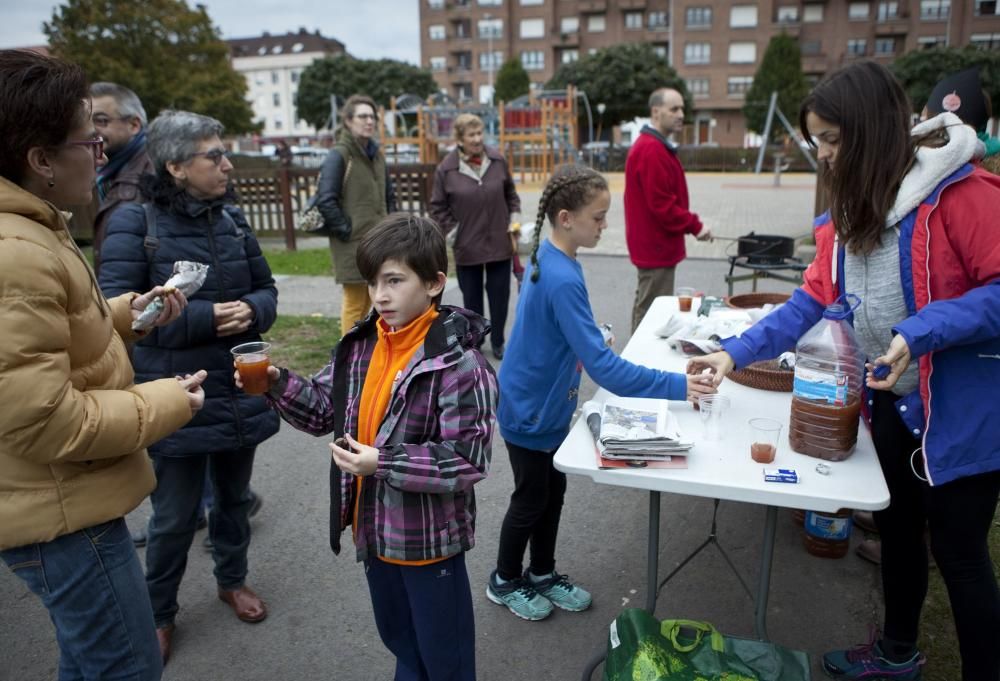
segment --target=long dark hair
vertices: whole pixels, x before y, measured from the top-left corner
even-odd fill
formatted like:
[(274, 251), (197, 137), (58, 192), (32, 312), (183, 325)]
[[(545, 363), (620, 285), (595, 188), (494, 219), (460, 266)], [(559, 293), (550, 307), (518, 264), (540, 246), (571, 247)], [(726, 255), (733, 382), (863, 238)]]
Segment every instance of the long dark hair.
[(531, 262), (533, 266), (531, 281), (537, 282), (541, 273), (537, 257), (542, 229), (546, 216), (554, 226), (559, 212), (565, 210), (572, 212), (585, 207), (599, 192), (608, 191), (608, 183), (600, 173), (586, 166), (578, 165), (565, 165), (557, 169), (546, 185), (540, 198), (533, 239), (533, 246), (531, 254)]
[(853, 253), (869, 253), (880, 244), (887, 214), (893, 206), (901, 183), (914, 160), (914, 143), (910, 136), (912, 106), (901, 85), (886, 67), (870, 61), (862, 61), (839, 69), (823, 80), (804, 100), (799, 115), (800, 129), (811, 145), (816, 147), (805, 122), (809, 112), (840, 127), (840, 141), (834, 165), (825, 175), (825, 184), (831, 199), (831, 216), (838, 236)]

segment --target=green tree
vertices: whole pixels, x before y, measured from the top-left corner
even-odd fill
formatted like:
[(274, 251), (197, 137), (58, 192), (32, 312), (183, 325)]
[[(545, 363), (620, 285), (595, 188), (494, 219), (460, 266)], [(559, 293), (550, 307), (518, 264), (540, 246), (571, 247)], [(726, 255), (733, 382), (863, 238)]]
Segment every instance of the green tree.
[(53, 11), (52, 20), (42, 26), (53, 54), (82, 66), (92, 80), (116, 82), (135, 90), (151, 119), (163, 108), (188, 110), (215, 117), (225, 125), (228, 133), (242, 133), (257, 129), (246, 96), (246, 80), (231, 67), (228, 45), (222, 40), (203, 5), (190, 8), (184, 0), (69, 0)]
[(336, 95), (344, 99), (351, 95), (362, 93), (370, 96), (380, 105), (389, 106), (391, 98), (407, 93), (425, 97), (437, 91), (438, 87), (429, 70), (391, 59), (364, 60), (344, 54), (316, 60), (301, 73), (296, 103), (298, 114), (316, 128), (327, 125), (330, 114), (330, 95)]
[(920, 112), (926, 103), (935, 85), (945, 76), (973, 67), (980, 67), (980, 77), (982, 85), (991, 98), (993, 112), (1000, 112), (1000, 52), (983, 50), (969, 46), (964, 47), (937, 47), (933, 49), (910, 52), (897, 59), (890, 67), (905, 89), (913, 105), (915, 112)]
[(649, 116), (648, 99), (654, 90), (664, 87), (674, 88), (684, 95), (686, 111), (691, 112), (691, 101), (683, 80), (669, 65), (665, 57), (658, 56), (650, 44), (629, 43), (602, 49), (575, 62), (562, 65), (546, 85), (548, 89), (561, 89), (571, 84), (585, 92), (592, 107), (602, 102), (606, 107), (605, 120), (607, 124), (613, 124), (639, 116)]
[[(749, 89), (746, 94), (743, 112), (748, 129), (759, 134), (764, 132), (771, 93), (778, 91), (777, 106), (791, 122), (797, 117), (800, 105), (808, 93), (809, 87), (802, 70), (800, 50), (797, 39), (784, 33), (772, 37), (765, 52)], [(771, 135), (773, 141), (786, 133), (777, 118), (772, 124)]]
[(509, 102), (530, 92), (530, 78), (518, 58), (512, 58), (503, 64), (497, 73), (494, 98), (496, 102)]

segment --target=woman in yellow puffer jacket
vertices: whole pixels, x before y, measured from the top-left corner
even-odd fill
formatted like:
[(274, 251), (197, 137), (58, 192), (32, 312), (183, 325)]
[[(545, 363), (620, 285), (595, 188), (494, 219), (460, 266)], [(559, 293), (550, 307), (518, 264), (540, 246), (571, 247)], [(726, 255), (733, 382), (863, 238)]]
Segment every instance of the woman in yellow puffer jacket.
[(177, 317), (187, 300), (158, 287), (143, 295), (132, 293), (107, 300), (100, 293), (92, 270), (68, 233), (66, 207), (89, 203), (97, 167), (106, 161), (92, 122), (86, 78), (79, 67), (27, 51), (5, 50), (0, 51), (0, 198), (0, 404), (5, 406), (0, 425), (0, 558), (41, 599), (55, 625), (61, 652), (59, 679), (100, 678), (160, 679), (162, 666), (144, 577), (123, 519), (153, 489), (155, 481), (145, 447), (187, 423), (203, 402), (202, 372), (182, 379), (166, 379), (136, 386), (124, 341), (136, 339), (130, 324), (158, 294), (167, 303), (156, 324), (165, 325)]

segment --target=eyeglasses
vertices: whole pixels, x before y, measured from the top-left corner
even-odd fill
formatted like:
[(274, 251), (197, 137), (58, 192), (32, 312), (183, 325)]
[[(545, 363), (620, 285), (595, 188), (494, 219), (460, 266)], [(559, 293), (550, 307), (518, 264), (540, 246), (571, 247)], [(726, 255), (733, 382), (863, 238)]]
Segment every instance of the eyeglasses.
[(92, 153), (96, 162), (103, 158), (105, 141), (103, 137), (99, 136), (93, 139), (66, 142), (63, 146), (88, 146), (92, 148)]
[(372, 121), (377, 120), (377, 116), (374, 114), (362, 113), (364, 114), (355, 114), (352, 118), (363, 120), (370, 120)]
[(92, 121), (95, 126), (100, 127), (106, 127), (113, 121), (124, 121), (132, 119), (134, 116), (117, 116), (113, 117), (102, 114), (98, 114), (93, 116), (92, 117)]
[(191, 156), (203, 156), (217, 166), (221, 164), (223, 158), (228, 158), (229, 152), (223, 148), (214, 148), (204, 152), (196, 152)]

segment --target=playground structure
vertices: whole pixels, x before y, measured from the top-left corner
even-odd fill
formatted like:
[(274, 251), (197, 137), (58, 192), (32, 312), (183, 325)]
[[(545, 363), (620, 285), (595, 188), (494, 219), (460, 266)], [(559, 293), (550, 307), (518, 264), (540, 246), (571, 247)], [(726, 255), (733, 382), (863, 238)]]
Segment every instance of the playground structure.
[(564, 91), (533, 93), (509, 103), (502, 102), (496, 107), (479, 104), (459, 104), (444, 94), (433, 95), (426, 100), (408, 94), (393, 99), (389, 107), (380, 109), (379, 138), (388, 158), (436, 165), (445, 153), (454, 145), (453, 122), (461, 113), (473, 113), (484, 121), (488, 143), (495, 144), (506, 159), (513, 175), (518, 176), (521, 182), (545, 182), (558, 165), (577, 161), (578, 117), (575, 91), (572, 87)]

